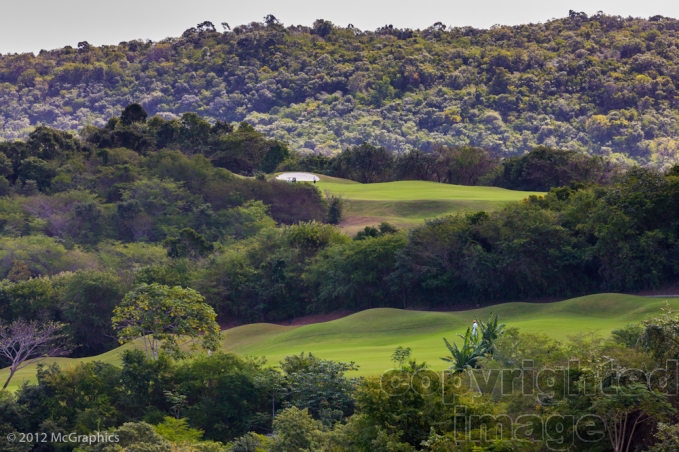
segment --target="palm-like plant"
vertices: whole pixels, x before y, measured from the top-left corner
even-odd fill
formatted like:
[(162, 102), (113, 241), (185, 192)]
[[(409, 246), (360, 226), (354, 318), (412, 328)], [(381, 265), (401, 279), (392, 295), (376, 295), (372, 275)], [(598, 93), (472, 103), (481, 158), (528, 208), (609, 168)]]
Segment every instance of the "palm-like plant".
[(463, 339), (462, 348), (458, 348), (457, 344), (450, 344), (445, 338), (443, 339), (447, 347), (451, 354), (451, 356), (442, 358), (441, 359), (452, 364), (449, 368), (461, 371), (469, 367), (475, 367), (478, 359), (484, 355), (486, 351), (482, 341), (479, 342), (471, 333), (471, 330), (468, 328), (464, 336), (457, 335)]
[(457, 371), (461, 371), (469, 367), (474, 368), (476, 366), (478, 359), (487, 354), (491, 355), (495, 352), (497, 340), (504, 334), (504, 330), (505, 324), (498, 324), (498, 315), (493, 318), (491, 311), (487, 323), (480, 321), (481, 340), (477, 336), (471, 334), (469, 327), (464, 335), (457, 335), (464, 340), (460, 348), (455, 344), (450, 344), (445, 338), (443, 339), (452, 356), (440, 359), (453, 364), (449, 367)]
[(498, 324), (498, 314), (493, 320), (492, 312), (490, 312), (487, 324), (480, 320), (480, 329), (482, 337), (481, 342), (484, 345), (485, 353), (493, 354), (495, 352), (497, 340), (504, 334), (504, 330), (505, 324)]

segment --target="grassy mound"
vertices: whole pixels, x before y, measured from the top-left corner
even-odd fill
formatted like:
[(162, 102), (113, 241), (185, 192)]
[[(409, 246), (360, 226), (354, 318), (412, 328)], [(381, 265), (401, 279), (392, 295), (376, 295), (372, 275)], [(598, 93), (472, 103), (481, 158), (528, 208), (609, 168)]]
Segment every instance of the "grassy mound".
[[(438, 359), (447, 354), (442, 338), (457, 341), (457, 333), (463, 333), (476, 317), (484, 321), (491, 311), (500, 315), (501, 321), (524, 332), (546, 334), (556, 339), (563, 339), (581, 332), (597, 331), (605, 337), (613, 330), (658, 314), (665, 303), (666, 298), (651, 298), (617, 294), (598, 294), (552, 303), (534, 304), (517, 302), (460, 312), (427, 312), (381, 308), (363, 311), (334, 321), (302, 326), (284, 326), (268, 324), (251, 324), (224, 331), (223, 350), (254, 356), (264, 356), (274, 365), (287, 355), (310, 352), (326, 359), (353, 361), (360, 365), (360, 375), (379, 374), (391, 367), (390, 355), (397, 346), (411, 347), (417, 361), (428, 361), (436, 371), (445, 368), (445, 363)], [(95, 357), (80, 359), (59, 358), (45, 361), (68, 365), (77, 362), (99, 360), (119, 365), (122, 351), (135, 346), (128, 344), (122, 347)], [(24, 380), (32, 381), (35, 377), (35, 366), (29, 366), (16, 375), (10, 386), (15, 388)], [(673, 308), (679, 308), (679, 298), (666, 299)], [(7, 370), (0, 371), (0, 379), (6, 378)]]
[(519, 201), (533, 194), (542, 194), (535, 192), (516, 191), (493, 187), (452, 185), (426, 181), (402, 181), (368, 184), (363, 184), (347, 180), (320, 175), (321, 180), (317, 184), (321, 190), (327, 190), (334, 195), (342, 195), (346, 200), (345, 219), (342, 226), (346, 229), (353, 230), (361, 229), (365, 226), (377, 224), (383, 220), (402, 226), (409, 226), (428, 219), (461, 211), (494, 211), (509, 202)]

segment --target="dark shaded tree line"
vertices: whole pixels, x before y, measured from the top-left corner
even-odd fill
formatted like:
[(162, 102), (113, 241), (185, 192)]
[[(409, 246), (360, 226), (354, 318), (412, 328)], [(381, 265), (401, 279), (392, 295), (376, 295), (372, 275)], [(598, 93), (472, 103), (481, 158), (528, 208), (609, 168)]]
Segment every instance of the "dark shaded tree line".
[[(15, 394), (0, 391), (0, 431), (3, 435), (0, 445), (7, 448), (7, 433), (28, 431), (39, 432), (64, 431), (82, 434), (119, 427), (125, 423), (143, 421), (154, 425), (163, 424), (169, 417), (183, 420), (183, 424), (199, 431), (198, 437), (204, 440), (227, 442), (250, 431), (266, 433), (271, 431), (273, 416), (290, 407), (305, 410), (312, 416), (331, 425), (334, 421), (347, 418), (354, 413), (356, 404), (354, 396), (356, 380), (346, 373), (356, 369), (355, 364), (324, 360), (309, 354), (286, 357), (277, 370), (265, 367), (265, 360), (243, 358), (235, 355), (218, 352), (210, 356), (199, 356), (194, 359), (174, 361), (162, 353), (157, 360), (148, 359), (142, 350), (125, 352), (120, 367), (98, 361), (65, 369), (55, 365), (39, 367), (36, 384), (23, 384)], [(29, 440), (28, 446), (52, 451), (52, 445)], [(74, 445), (66, 445), (57, 450), (73, 450)], [(176, 433), (181, 434), (182, 425), (178, 423)], [(51, 442), (50, 434), (45, 443)]]
[[(362, 309), (383, 306), (464, 306), (493, 301), (522, 300), (545, 297), (568, 297), (597, 292), (632, 292), (675, 285), (679, 279), (679, 269), (676, 265), (679, 191), (679, 177), (676, 168), (665, 174), (635, 167), (608, 187), (579, 185), (552, 189), (546, 196), (534, 196), (495, 212), (467, 213), (431, 220), (406, 232), (387, 227), (367, 228), (351, 240), (338, 235), (324, 243), (300, 262), (300, 249), (277, 251), (282, 245), (269, 244), (271, 252), (261, 254), (261, 244), (216, 260), (207, 268), (220, 275), (222, 294), (228, 294), (229, 305), (223, 307), (236, 315), (247, 315), (247, 310), (263, 305), (255, 300), (265, 295), (284, 300), (283, 292), (268, 291), (275, 286), (280, 290), (289, 282), (296, 287), (294, 299), (299, 313), (325, 312), (340, 309)], [(253, 278), (248, 282), (246, 268), (251, 268)], [(251, 294), (253, 301), (248, 301), (245, 293)]]
[(304, 170), (353, 180), (363, 183), (371, 183), (401, 180), (420, 180), (461, 185), (493, 185), (511, 189), (531, 191), (548, 191), (552, 188), (578, 183), (587, 184), (607, 184), (615, 176), (623, 171), (625, 167), (606, 158), (588, 155), (574, 151), (539, 146), (520, 156), (501, 158), (485, 149), (471, 146), (452, 147), (439, 145), (428, 151), (415, 150), (400, 154), (391, 152), (384, 148), (365, 143), (345, 149), (334, 156), (292, 154), (278, 166), (278, 170)]

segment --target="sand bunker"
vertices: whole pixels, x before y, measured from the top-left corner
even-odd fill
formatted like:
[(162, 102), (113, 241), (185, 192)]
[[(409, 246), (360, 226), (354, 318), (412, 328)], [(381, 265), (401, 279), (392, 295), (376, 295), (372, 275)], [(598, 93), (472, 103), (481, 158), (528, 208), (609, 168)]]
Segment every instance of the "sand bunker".
[(320, 180), (319, 177), (311, 173), (299, 172), (290, 172), (288, 173), (284, 173), (277, 176), (276, 175), (276, 179), (286, 181), (292, 182), (294, 178), (298, 182), (312, 182)]

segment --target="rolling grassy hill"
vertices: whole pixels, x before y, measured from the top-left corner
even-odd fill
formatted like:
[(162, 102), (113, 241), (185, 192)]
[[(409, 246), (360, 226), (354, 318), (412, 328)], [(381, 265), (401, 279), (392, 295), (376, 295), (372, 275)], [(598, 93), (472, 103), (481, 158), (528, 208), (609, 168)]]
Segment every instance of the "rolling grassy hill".
[[(284, 326), (269, 324), (249, 324), (224, 331), (223, 350), (254, 356), (265, 356), (269, 363), (275, 364), (287, 355), (310, 352), (326, 359), (353, 361), (360, 365), (359, 375), (379, 374), (391, 367), (390, 355), (397, 346), (411, 347), (416, 360), (429, 362), (436, 371), (447, 367), (439, 358), (448, 354), (441, 338), (459, 341), (456, 334), (463, 333), (475, 317), (485, 320), (491, 311), (500, 315), (501, 321), (524, 332), (543, 333), (560, 340), (580, 332), (597, 331), (605, 336), (615, 329), (659, 313), (665, 302), (665, 298), (650, 298), (617, 294), (598, 294), (552, 303), (535, 304), (527, 303), (508, 303), (469, 311), (449, 312), (431, 312), (390, 309), (373, 309), (364, 311), (333, 321), (302, 326)], [(67, 365), (85, 361), (99, 360), (119, 365), (122, 351), (135, 346), (128, 344), (96, 357), (77, 359), (60, 358), (46, 361)], [(35, 379), (35, 366), (29, 366), (16, 375), (10, 386), (15, 389), (22, 381)], [(679, 308), (679, 298), (668, 298), (668, 302), (675, 309)], [(2, 370), (0, 377), (4, 382), (8, 371)]]
[(319, 176), (321, 181), (317, 184), (321, 190), (327, 190), (334, 195), (341, 195), (346, 199), (345, 210), (345, 219), (342, 224), (343, 229), (354, 232), (368, 225), (373, 225), (385, 221), (401, 226), (410, 226), (428, 219), (461, 211), (491, 211), (501, 207), (508, 202), (519, 201), (533, 194), (542, 194), (537, 192), (516, 191), (493, 187), (452, 185), (426, 181), (402, 181), (368, 184), (363, 184), (353, 181), (325, 176)]

